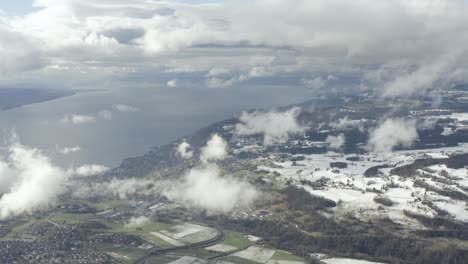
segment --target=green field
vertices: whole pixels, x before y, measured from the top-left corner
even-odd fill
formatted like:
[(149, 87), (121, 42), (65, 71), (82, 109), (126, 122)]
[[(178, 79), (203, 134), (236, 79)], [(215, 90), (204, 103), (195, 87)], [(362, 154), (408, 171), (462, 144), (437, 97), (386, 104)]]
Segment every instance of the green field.
[(63, 223), (70, 224), (77, 224), (82, 223), (89, 219), (93, 217), (94, 216), (90, 214), (86, 214), (66, 213), (56, 213), (49, 216), (49, 220), (50, 220), (59, 224), (65, 224)]
[(124, 263), (132, 263), (139, 258), (147, 254), (148, 253), (144, 250), (131, 247), (127, 247), (123, 246), (116, 247), (110, 244), (103, 243), (99, 243), (98, 245), (97, 243), (97, 249), (102, 252), (104, 252), (118, 259)]
[(251, 241), (246, 238), (246, 235), (243, 234), (235, 231), (226, 231), (226, 238), (224, 242), (223, 243), (240, 249), (243, 248), (247, 247), (255, 243)]
[(285, 251), (279, 250), (277, 250), (274, 255), (273, 255), (271, 259), (273, 260), (277, 260), (294, 261), (304, 261), (304, 259), (300, 257), (293, 255), (290, 253)]
[(69, 202), (72, 203), (78, 203), (85, 204), (90, 207), (94, 208), (99, 211), (105, 210), (107, 209), (114, 208), (122, 206), (126, 206), (129, 205), (129, 202), (125, 200), (121, 200), (114, 199), (110, 200), (104, 200), (96, 202), (91, 201), (87, 200), (74, 200)]

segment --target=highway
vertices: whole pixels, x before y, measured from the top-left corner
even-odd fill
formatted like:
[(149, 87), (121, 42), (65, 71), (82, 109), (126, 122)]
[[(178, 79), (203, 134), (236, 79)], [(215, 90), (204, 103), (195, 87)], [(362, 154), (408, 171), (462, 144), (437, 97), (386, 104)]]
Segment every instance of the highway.
[(146, 264), (146, 262), (150, 257), (155, 256), (166, 254), (170, 252), (173, 252), (181, 250), (194, 249), (203, 248), (211, 246), (220, 243), (225, 240), (225, 235), (222, 229), (215, 227), (217, 231), (217, 235), (211, 239), (199, 242), (193, 244), (175, 247), (160, 249), (157, 248), (152, 250), (146, 255), (140, 258), (133, 263), (136, 264)]

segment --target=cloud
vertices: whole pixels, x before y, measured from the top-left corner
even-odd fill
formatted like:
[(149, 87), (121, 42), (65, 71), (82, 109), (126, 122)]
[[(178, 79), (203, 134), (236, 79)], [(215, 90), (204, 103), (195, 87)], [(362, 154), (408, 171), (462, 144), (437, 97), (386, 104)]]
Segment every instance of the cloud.
[(132, 106), (124, 104), (118, 104), (113, 107), (118, 110), (120, 112), (126, 113), (127, 112), (136, 112), (140, 110), (139, 108)]
[(235, 128), (235, 134), (239, 136), (250, 135), (263, 134), (264, 138), (264, 145), (269, 145), (283, 142), (288, 139), (290, 135), (304, 132), (307, 129), (298, 123), (297, 118), (300, 112), (300, 108), (293, 108), (284, 112), (271, 111), (266, 113), (260, 112), (247, 113), (247, 112), (242, 113), (239, 119), (240, 123), (237, 124)]
[(135, 178), (121, 179), (114, 178), (109, 181), (98, 183), (81, 183), (81, 186), (75, 189), (73, 195), (80, 198), (90, 198), (100, 196), (114, 197), (120, 199), (129, 199), (136, 196), (144, 196), (151, 197), (159, 195), (161, 192), (161, 186), (155, 186), (156, 180), (148, 178), (139, 179)]
[(0, 190), (3, 194), (0, 199), (0, 219), (27, 213), (28, 214), (34, 211), (44, 209), (54, 203), (59, 195), (64, 192), (64, 185), (67, 181), (69, 176), (65, 171), (51, 163), (51, 162), (42, 152), (37, 149), (27, 147), (17, 143), (13, 143), (8, 149), (7, 155), (4, 160), (0, 160)]
[(407, 120), (400, 118), (388, 118), (376, 128), (371, 131), (369, 137), (368, 143), (366, 148), (371, 151), (376, 152), (391, 152), (394, 147), (398, 146), (409, 147), (415, 142), (418, 137), (416, 126), (416, 122), (413, 120)]
[(91, 115), (83, 115), (74, 114), (70, 115), (67, 115), (63, 117), (61, 121), (64, 123), (69, 123), (77, 125), (77, 124), (94, 123), (96, 122), (96, 117), (95, 117)]
[(69, 147), (57, 148), (59, 152), (65, 155), (78, 152), (82, 149), (81, 148), (80, 146), (72, 146), (74, 147)]
[(70, 174), (78, 176), (91, 176), (103, 173), (109, 170), (109, 168), (105, 166), (96, 164), (92, 164), (88, 165), (83, 165), (79, 167), (68, 171)]
[(165, 182), (162, 193), (170, 200), (185, 204), (193, 207), (206, 210), (209, 214), (225, 213), (237, 208), (241, 208), (249, 206), (258, 196), (258, 192), (248, 181), (228, 175), (222, 175), (219, 167), (215, 164), (210, 163), (210, 161), (225, 159), (227, 155), (227, 143), (223, 138), (215, 133), (208, 141), (206, 145), (202, 148), (200, 157), (201, 165), (190, 170), (186, 173), (178, 180)]
[(353, 120), (348, 118), (346, 115), (344, 118), (341, 118), (337, 120), (330, 123), (329, 125), (331, 128), (345, 130), (350, 130), (356, 128), (357, 128), (362, 131), (364, 128), (363, 124), (366, 122), (366, 119)]
[(183, 159), (189, 159), (193, 157), (193, 151), (189, 151), (190, 145), (190, 144), (185, 141), (182, 141), (176, 148), (176, 152), (179, 157)]
[(324, 78), (320, 76), (319, 77), (312, 79), (302, 79), (301, 81), (304, 86), (312, 90), (317, 91), (322, 90), (320, 89), (324, 88), (327, 83), (327, 79)]
[(172, 79), (171, 81), (170, 79), (167, 83), (167, 86), (173, 88), (177, 87), (178, 85), (177, 79)]
[(164, 191), (164, 195), (169, 199), (175, 201), (195, 207), (204, 209), (211, 213), (225, 213), (230, 211), (237, 207), (242, 208), (250, 205), (257, 197), (258, 193), (253, 186), (246, 181), (230, 176), (222, 176), (218, 166), (211, 164), (206, 164), (201, 167), (192, 169), (181, 178), (176, 184), (172, 184)]
[[(147, 80), (156, 76), (166, 86), (167, 73), (191, 73), (198, 85), (213, 87), (227, 87), (261, 78), (295, 78), (294, 84), (304, 80), (304, 84), (315, 87), (322, 87), (326, 77), (310, 78), (310, 76), (351, 76), (357, 83), (347, 84), (345, 89), (367, 88), (380, 96), (390, 97), (407, 96), (446, 88), (450, 83), (467, 80), (467, 34), (462, 34), (468, 29), (467, 2), (462, 0), (427, 1), (423, 0), (408, 1), (400, 0), (376, 1), (370, 0), (352, 1), (332, 0), (298, 1), (293, 8), (288, 0), (269, 1), (259, 0), (222, 1), (206, 4), (182, 3), (178, 1), (164, 1), (52, 0), (35, 1), (36, 9), (24, 16), (8, 16), (0, 14), (0, 58), (0, 84), (20, 81), (45, 85), (59, 82), (68, 87), (80, 85), (92, 87), (109, 80), (109, 85), (133, 83), (136, 77)], [(367, 77), (371, 75), (387, 76), (374, 85)], [(399, 69), (387, 66), (397, 64), (405, 65)], [(336, 10), (347, 10), (347, 15), (343, 16)]]
[(143, 226), (151, 221), (149, 217), (145, 216), (141, 216), (137, 217), (131, 217), (127, 223), (125, 223), (125, 227), (128, 228), (132, 228), (139, 227)]
[(225, 140), (217, 134), (213, 134), (205, 146), (201, 149), (200, 160), (203, 162), (213, 161), (217, 160), (221, 160), (227, 157), (227, 148), (228, 146)]
[(325, 141), (327, 143), (328, 143), (330, 148), (335, 149), (342, 149), (345, 143), (345, 136), (342, 134), (340, 134), (336, 136), (330, 135), (328, 135)]
[[(82, 198), (87, 198), (99, 196), (104, 196), (115, 197), (119, 199), (130, 199), (136, 196), (157, 197), (163, 195), (173, 202), (180, 203), (198, 209), (202, 209), (211, 214), (225, 213), (238, 208), (244, 208), (250, 205), (259, 196), (259, 192), (246, 179), (229, 175), (223, 175), (220, 169), (216, 164), (210, 163), (210, 161), (224, 159), (227, 154), (227, 144), (220, 136), (215, 134), (210, 139), (202, 150), (202, 154), (200, 158), (201, 164), (191, 169), (182, 175), (177, 179), (170, 179), (162, 181), (158, 181), (154, 178), (150, 177), (146, 178), (135, 178), (119, 179), (115, 178), (109, 181), (97, 183), (81, 182), (81, 186), (74, 191), (74, 196)], [(188, 146), (182, 142), (183, 146)]]

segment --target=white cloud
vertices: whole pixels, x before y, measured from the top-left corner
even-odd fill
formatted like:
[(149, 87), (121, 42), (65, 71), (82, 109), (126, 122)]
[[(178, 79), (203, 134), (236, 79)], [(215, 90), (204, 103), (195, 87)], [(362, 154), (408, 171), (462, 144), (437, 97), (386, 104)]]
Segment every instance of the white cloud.
[(248, 206), (258, 197), (258, 192), (247, 180), (238, 178), (228, 175), (222, 175), (219, 167), (215, 164), (209, 163), (209, 161), (224, 159), (227, 155), (227, 144), (223, 138), (215, 133), (208, 141), (206, 145), (202, 148), (200, 157), (201, 165), (190, 170), (178, 180), (165, 182), (162, 192), (168, 199), (194, 207), (203, 209), (212, 214), (225, 213), (237, 208), (243, 208)]
[(246, 181), (230, 176), (222, 176), (218, 166), (211, 164), (207, 164), (201, 167), (193, 169), (183, 176), (179, 182), (170, 184), (168, 188), (164, 192), (168, 199), (206, 210), (210, 213), (225, 213), (230, 211), (237, 207), (245, 207), (251, 204), (254, 199), (259, 195), (253, 186)]
[[(387, 78), (375, 85), (363, 82), (362, 86), (389, 97), (410, 95), (446, 87), (451, 82), (467, 79), (467, 34), (463, 34), (468, 29), (467, 4), (464, 0), (414, 1), (397, 0), (379, 1), (370, 0), (352, 1), (333, 0), (297, 1), (292, 9), (288, 0), (269, 1), (261, 0), (224, 1), (208, 4), (188, 4), (171, 1), (48, 0), (34, 1), (39, 8), (24, 16), (7, 16), (0, 14), (0, 83), (23, 81), (43, 83), (59, 81), (68, 87), (78, 84), (94, 86), (108, 80), (114, 84), (156, 75), (160, 73), (184, 71), (199, 74), (210, 87), (226, 87), (260, 77), (277, 77), (294, 75), (315, 87), (321, 87), (326, 77), (308, 80), (309, 76), (350, 73), (357, 77), (383, 71)], [(403, 75), (394, 72), (385, 65), (404, 61)], [(335, 10), (346, 10), (346, 17)]]
[(26, 213), (31, 213), (37, 210), (45, 209), (55, 202), (57, 198), (64, 190), (64, 185), (68, 179), (68, 174), (60, 168), (52, 164), (50, 160), (38, 149), (30, 148), (14, 142), (8, 149), (8, 153), (4, 160), (0, 160), (0, 190), (3, 194), (0, 199), (0, 219), (2, 219)]
[(136, 178), (120, 179), (113, 178), (112, 180), (106, 182), (98, 183), (86, 183), (78, 188), (76, 188), (73, 194), (74, 196), (82, 198), (87, 198), (99, 196), (103, 196), (114, 197), (120, 199), (129, 199), (137, 195), (146, 196), (153, 196), (161, 193), (160, 187), (155, 185), (155, 180), (147, 178), (139, 179)]
[(176, 152), (179, 157), (183, 159), (189, 159), (193, 157), (193, 151), (191, 151), (189, 150), (190, 146), (190, 144), (185, 141), (182, 141), (176, 148)]
[(202, 162), (205, 162), (225, 159), (227, 156), (227, 148), (228, 146), (225, 140), (217, 134), (214, 134), (209, 140), (206, 145), (201, 150), (200, 158)]
[(95, 123), (97, 118), (91, 115), (83, 115), (73, 114), (71, 115), (67, 115), (63, 117), (61, 121), (64, 123), (79, 124), (91, 123)]
[(413, 120), (407, 120), (399, 118), (388, 118), (376, 128), (371, 131), (368, 139), (367, 149), (374, 152), (391, 152), (395, 146), (399, 146), (408, 147), (412, 145), (418, 137), (416, 126), (416, 122)]
[(124, 112), (122, 113), (131, 112), (136, 112), (140, 110), (139, 108), (132, 106), (124, 104), (118, 104), (114, 106), (119, 112)]
[(140, 216), (138, 217), (131, 217), (127, 223), (125, 223), (125, 227), (130, 228), (140, 227), (143, 226), (151, 221), (149, 217), (145, 216)]
[(70, 174), (78, 176), (91, 176), (99, 174), (106, 172), (109, 168), (105, 166), (96, 164), (89, 164), (87, 165), (83, 165), (79, 167), (68, 171)]
[(236, 135), (250, 135), (263, 134), (264, 138), (264, 145), (269, 145), (283, 142), (289, 138), (289, 135), (303, 132), (307, 129), (298, 123), (297, 118), (300, 112), (300, 108), (293, 108), (284, 112), (273, 111), (264, 113), (260, 112), (247, 113), (247, 112), (242, 113), (238, 120), (241, 122), (236, 125), (235, 130)]
[(343, 117), (345, 118), (341, 118), (337, 120), (330, 123), (329, 126), (335, 129), (349, 130), (352, 129), (357, 128), (362, 131), (364, 129), (363, 125), (366, 121), (366, 119), (360, 119), (356, 120), (350, 119), (349, 120), (347, 116)]
[[(88, 176), (104, 172), (109, 169), (101, 165), (84, 165), (77, 168), (73, 168), (65, 169), (53, 164), (51, 160), (39, 149), (33, 148), (20, 144), (16, 135), (13, 135), (10, 146), (1, 149), (7, 150), (2, 157), (0, 154), (0, 219), (4, 219), (10, 217), (25, 214), (30, 214), (36, 211), (46, 209), (55, 203), (59, 196), (64, 193), (72, 180), (74, 176)], [(80, 147), (72, 147), (67, 150), (72, 152)]]
[(167, 86), (173, 88), (177, 87), (178, 84), (177, 79), (173, 79), (171, 80), (170, 80), (167, 82)]
[(313, 79), (303, 79), (301, 80), (302, 84), (308, 88), (309, 89), (316, 91), (318, 91), (325, 87), (326, 85), (327, 80), (324, 78), (320, 76)]
[(342, 149), (345, 143), (345, 136), (342, 134), (340, 134), (336, 136), (330, 135), (328, 135), (325, 141), (327, 143), (328, 143), (330, 148), (335, 149)]
[(68, 147), (58, 148), (58, 151), (63, 154), (66, 155), (73, 153), (79, 152), (81, 149), (81, 147), (79, 146), (74, 146), (72, 147)]

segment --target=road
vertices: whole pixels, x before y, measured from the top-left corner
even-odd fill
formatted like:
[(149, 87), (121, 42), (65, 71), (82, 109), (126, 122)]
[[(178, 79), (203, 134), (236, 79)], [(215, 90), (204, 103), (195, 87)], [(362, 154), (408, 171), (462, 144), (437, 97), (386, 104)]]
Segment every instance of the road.
[(208, 240), (203, 241), (188, 245), (181, 246), (162, 249), (155, 249), (151, 250), (148, 254), (140, 258), (133, 263), (136, 264), (146, 264), (146, 262), (150, 257), (170, 253), (168, 252), (173, 252), (181, 250), (194, 249), (203, 248), (211, 246), (220, 243), (225, 240), (225, 235), (222, 229), (215, 227), (217, 231), (217, 235), (214, 237)]

